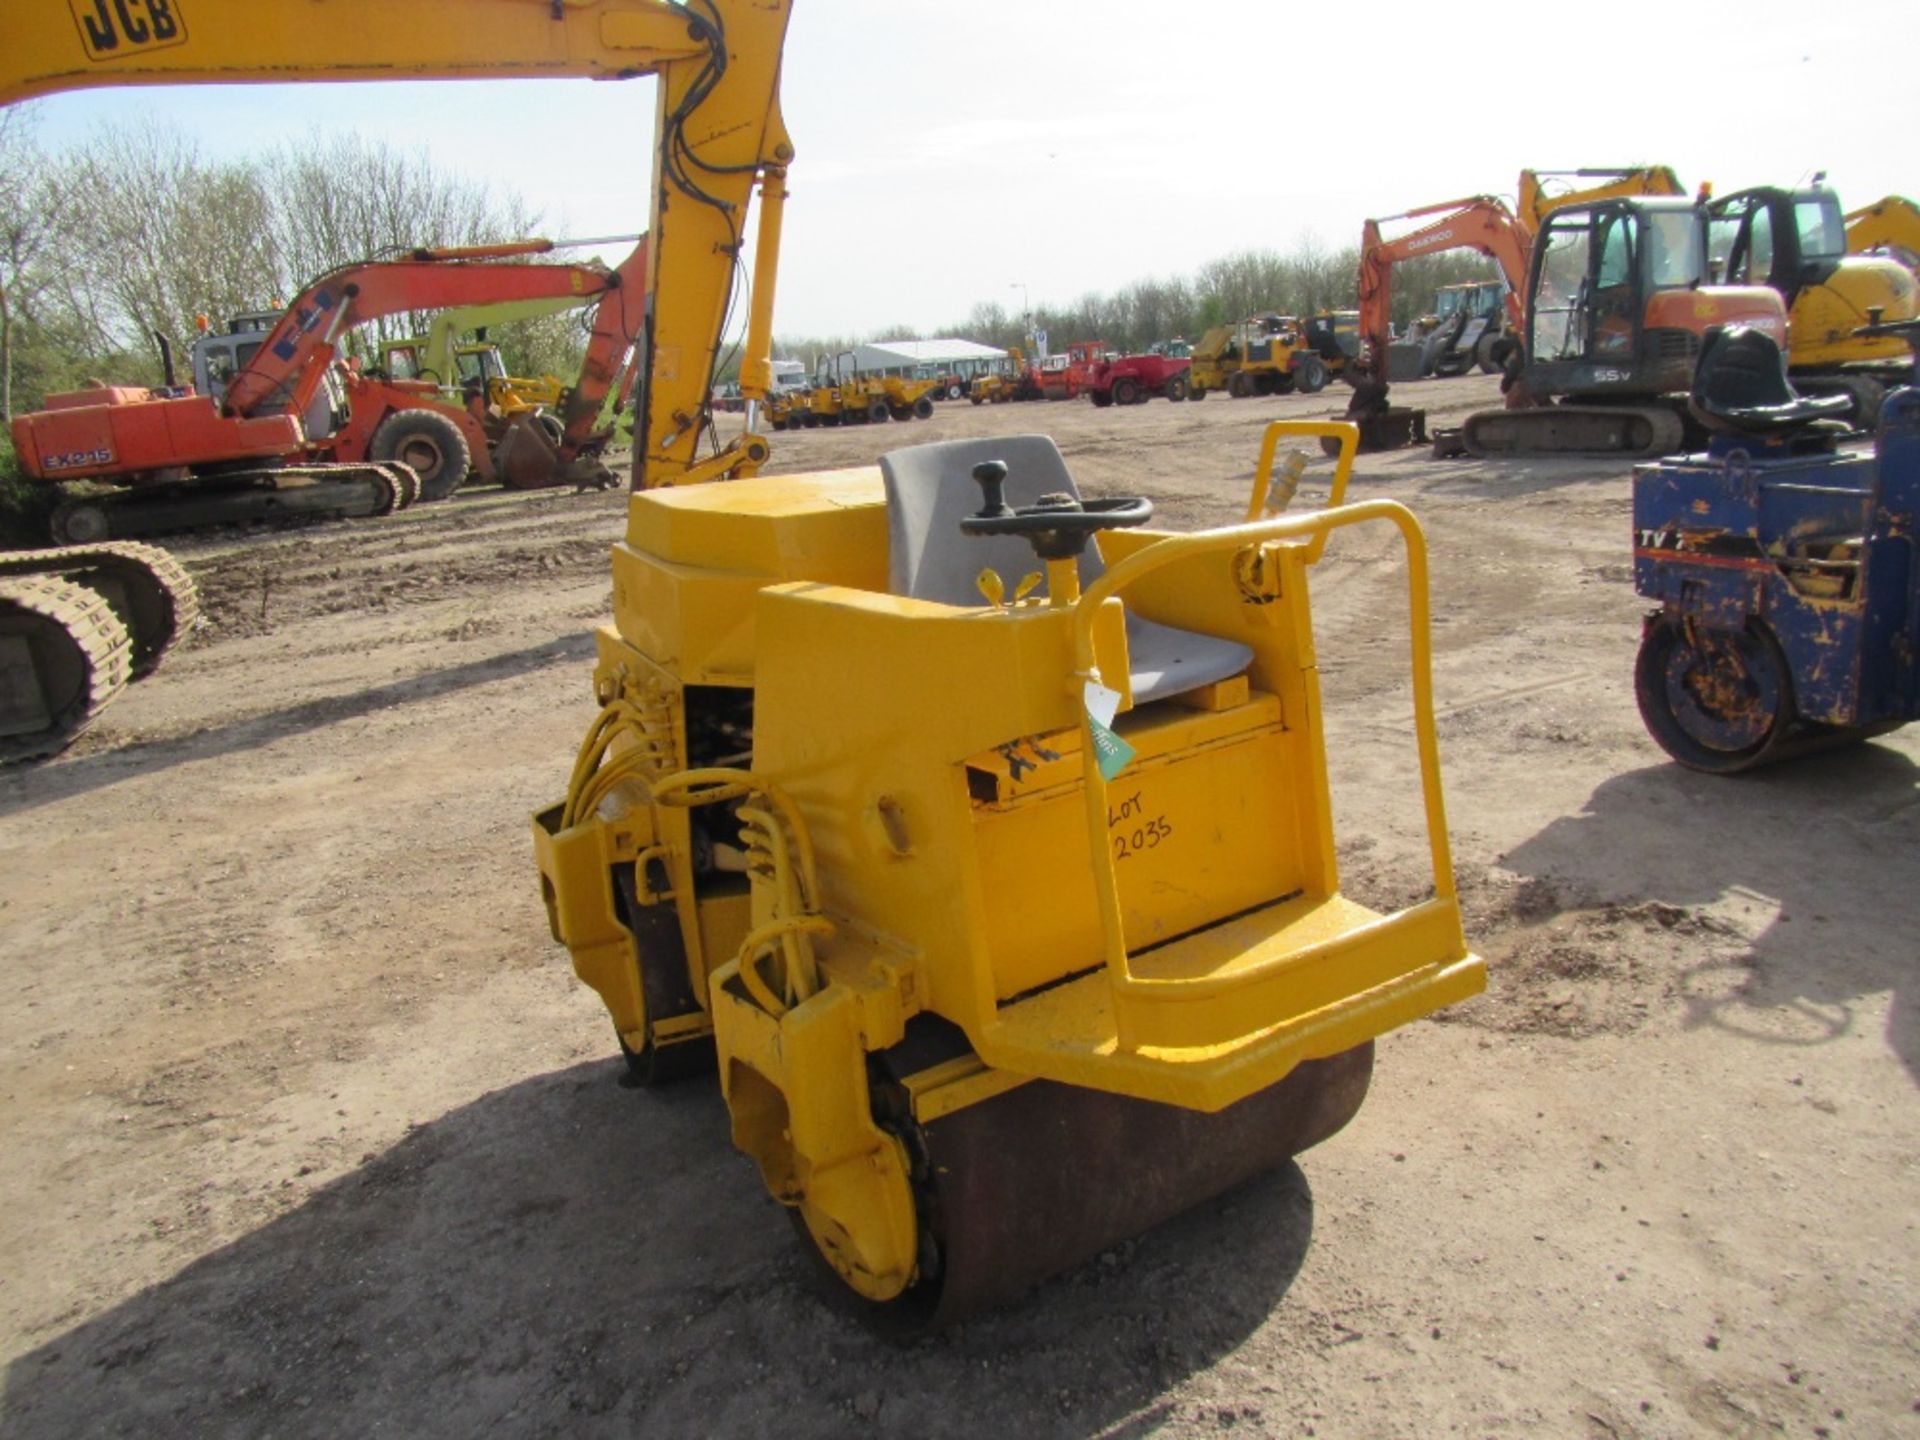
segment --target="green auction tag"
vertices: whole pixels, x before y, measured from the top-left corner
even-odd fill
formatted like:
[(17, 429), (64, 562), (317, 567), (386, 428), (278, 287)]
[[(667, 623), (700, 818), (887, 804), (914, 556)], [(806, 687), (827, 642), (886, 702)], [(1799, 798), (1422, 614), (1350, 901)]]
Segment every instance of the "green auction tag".
[(1104, 780), (1109, 782), (1129, 764), (1136, 754), (1135, 748), (1119, 736), (1096, 716), (1088, 715), (1095, 750), (1097, 766)]

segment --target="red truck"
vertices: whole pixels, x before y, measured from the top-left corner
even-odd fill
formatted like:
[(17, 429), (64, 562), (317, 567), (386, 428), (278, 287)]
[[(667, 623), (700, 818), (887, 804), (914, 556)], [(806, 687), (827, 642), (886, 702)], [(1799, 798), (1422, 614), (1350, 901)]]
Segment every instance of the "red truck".
[(1083, 386), (1097, 407), (1143, 403), (1155, 394), (1164, 395), (1168, 400), (1178, 402), (1188, 398), (1188, 372), (1191, 360), (1152, 354), (1140, 354), (1102, 360), (1092, 367)]

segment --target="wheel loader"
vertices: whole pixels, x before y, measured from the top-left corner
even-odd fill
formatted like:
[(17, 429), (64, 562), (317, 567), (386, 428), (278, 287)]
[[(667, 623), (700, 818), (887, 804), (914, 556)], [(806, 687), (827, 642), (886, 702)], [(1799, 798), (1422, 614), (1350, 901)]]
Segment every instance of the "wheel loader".
[[(1463, 938), (1442, 801), (1429, 660), (1426, 551), (1413, 515), (1389, 500), (1343, 503), (1356, 439), (1351, 427), (1308, 427), (1343, 452), (1327, 510), (1285, 513), (1305, 461), (1268, 430), (1244, 523), (1189, 535), (1152, 531), (1147, 498), (1083, 498), (1053, 442), (1040, 435), (904, 447), (863, 468), (768, 478), (756, 410), (771, 388), (771, 317), (791, 146), (778, 101), (787, 1), (473, 0), (443, 25), (390, 26), (384, 0), (329, 0), (335, 48), (317, 47), (304, 0), (196, 0), (194, 30), (115, 62), (119, 80), (542, 74), (657, 75), (657, 178), (635, 437), (635, 492), (612, 556), (613, 616), (596, 634), (595, 709), (560, 800), (534, 818), (533, 837), (551, 927), (604, 1005), (638, 1079), (715, 1073), (736, 1141), (848, 1300), (880, 1325), (917, 1332), (991, 1305), (1332, 1135), (1361, 1105), (1379, 1036), (1481, 989), (1485, 969)], [(1404, 817), (1425, 834), (1424, 896), (1393, 912), (1363, 906), (1340, 888), (1311, 604), (1312, 579), (1330, 539), (1362, 524), (1392, 532), (1403, 548), (1416, 783)], [(0, 100), (99, 80), (62, 6), (0, 11)], [(748, 399), (745, 432), (710, 447), (710, 396), (758, 197), (740, 389)]]

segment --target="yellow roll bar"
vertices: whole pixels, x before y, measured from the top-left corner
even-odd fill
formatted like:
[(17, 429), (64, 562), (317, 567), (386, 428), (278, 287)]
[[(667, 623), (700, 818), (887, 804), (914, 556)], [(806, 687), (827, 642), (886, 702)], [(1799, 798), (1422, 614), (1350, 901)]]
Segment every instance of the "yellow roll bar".
[[(1398, 528), (1406, 549), (1414, 716), (1436, 902), (1452, 904), (1455, 887), (1440, 779), (1432, 684), (1428, 561), (1423, 532), (1413, 514), (1397, 501), (1376, 499), (1316, 512), (1161, 539), (1121, 561), (1087, 587), (1073, 621), (1074, 675), (1071, 683), (1077, 699), (1084, 681), (1099, 679), (1093, 644), (1093, 621), (1105, 601), (1156, 570), (1201, 554), (1235, 551), (1273, 541), (1309, 538), (1321, 549), (1336, 529), (1381, 520)], [(1098, 766), (1089, 762), (1083, 769), (1086, 813), (1105, 964), (1115, 996), (1115, 1013), (1126, 1044), (1124, 994), (1146, 999), (1187, 998), (1243, 986), (1261, 979), (1272, 966), (1246, 968), (1230, 975), (1177, 980), (1139, 978), (1132, 973), (1126, 946), (1115, 865), (1108, 839), (1108, 785)], [(1081, 706), (1082, 753), (1096, 755), (1092, 716)]]

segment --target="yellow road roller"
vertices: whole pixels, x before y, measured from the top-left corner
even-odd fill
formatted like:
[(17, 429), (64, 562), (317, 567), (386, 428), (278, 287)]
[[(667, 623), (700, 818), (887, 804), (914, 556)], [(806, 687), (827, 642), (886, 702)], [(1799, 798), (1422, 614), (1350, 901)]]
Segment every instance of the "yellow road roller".
[[(1185, 535), (1151, 530), (1148, 499), (1082, 499), (1053, 441), (1034, 435), (915, 445), (864, 468), (639, 493), (614, 560), (614, 623), (599, 631), (594, 687), (600, 707), (561, 803), (536, 816), (535, 839), (552, 930), (609, 1009), (632, 1075), (649, 1086), (716, 1069), (739, 1145), (859, 1305), (885, 1325), (918, 1332), (996, 1303), (1329, 1137), (1353, 1116), (1367, 1091), (1376, 1036), (1484, 988), (1484, 963), (1466, 948), (1451, 871), (1432, 714), (1424, 537), (1410, 512), (1386, 499), (1283, 514), (1304, 458), (1276, 459), (1289, 432), (1339, 439), (1333, 502), (1342, 499), (1357, 439), (1352, 426), (1279, 423), (1266, 435), (1246, 523)], [(1361, 523), (1394, 527), (1405, 553), (1417, 749), (1433, 876), (1430, 899), (1382, 914), (1340, 893), (1307, 580), (1334, 531)]]

